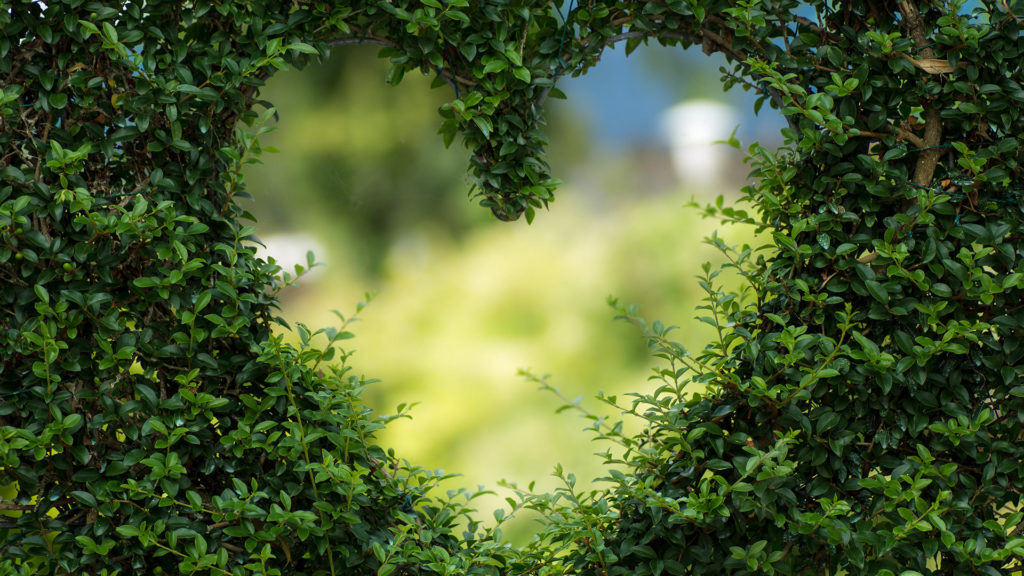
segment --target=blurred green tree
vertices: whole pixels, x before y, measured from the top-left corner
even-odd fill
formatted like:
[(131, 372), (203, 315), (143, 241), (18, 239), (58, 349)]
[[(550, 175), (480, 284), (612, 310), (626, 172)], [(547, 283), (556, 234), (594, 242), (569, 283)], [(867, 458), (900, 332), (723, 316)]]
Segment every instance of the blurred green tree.
[(380, 47), (354, 46), (336, 49), (331, 58), (306, 70), (281, 72), (268, 86), (261, 96), (273, 102), (288, 130), (266, 135), (263, 142), (283, 152), (263, 157), (263, 163), (249, 169), (250, 189), (260, 200), (251, 207), (264, 233), (298, 229), (313, 232), (332, 246), (347, 246), (350, 272), (378, 273), (389, 246), (405, 231), (424, 226), (436, 226), (455, 234), (465, 231), (477, 214), (467, 208), (457, 191), (469, 189), (464, 177), (466, 153), (457, 149), (444, 150), (436, 145), (436, 110), (447, 98), (439, 91), (429, 89), (430, 80), (411, 75), (397, 91), (381, 81), (388, 66), (376, 57)]

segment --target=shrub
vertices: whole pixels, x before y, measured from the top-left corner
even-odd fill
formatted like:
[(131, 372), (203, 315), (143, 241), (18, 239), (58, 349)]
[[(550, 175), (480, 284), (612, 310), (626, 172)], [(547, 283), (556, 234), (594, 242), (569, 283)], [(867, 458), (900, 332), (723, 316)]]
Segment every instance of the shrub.
[[(598, 573), (1005, 573), (1024, 547), (1020, 533), (1022, 465), (1021, 228), (1021, 21), (1010, 3), (821, 2), (696, 0), (578, 4), (439, 1), (180, 3), (21, 2), (1, 8), (0, 254), (3, 364), (0, 373), (0, 486), (4, 486), (0, 569), (23, 573)], [(388, 419), (371, 417), (358, 401), (364, 380), (351, 374), (337, 345), (350, 332), (297, 327), (298, 347), (274, 334), (276, 293), (293, 279), (254, 257), (252, 231), (234, 200), (245, 193), (239, 170), (259, 157), (261, 125), (273, 111), (257, 99), (260, 84), (276, 67), (300, 66), (332, 45), (375, 42), (392, 61), (391, 82), (420, 67), (456, 94), (441, 110), (446, 141), (460, 134), (473, 153), (471, 165), (481, 203), (502, 219), (533, 218), (557, 186), (543, 162), (542, 104), (561, 75), (584, 73), (608, 46), (624, 41), (628, 50), (649, 39), (725, 53), (724, 84), (755, 90), (790, 121), (782, 149), (749, 148), (755, 182), (745, 189), (749, 211), (713, 205), (707, 213), (754, 226), (772, 240), (765, 248), (730, 248), (715, 237), (748, 287), (728, 294), (716, 284), (719, 271), (705, 269), (706, 310), (720, 337), (695, 356), (671, 341), (669, 329), (621, 312), (642, 327), (662, 365), (659, 388), (623, 409), (651, 424), (638, 438), (597, 426), (626, 450), (609, 456), (611, 489), (579, 495), (569, 474), (564, 489), (548, 496), (520, 492), (512, 507), (540, 509), (548, 521), (538, 540), (516, 552), (471, 520), (461, 540), (451, 532), (466, 503), (426, 495), (438, 479), (372, 444), (373, 432)]]
[(725, 83), (755, 90), (787, 117), (786, 144), (778, 150), (750, 146), (754, 182), (744, 190), (749, 211), (710, 205), (708, 215), (753, 226), (769, 240), (762, 248), (730, 247), (716, 237), (708, 239), (730, 257), (726, 270), (741, 275), (747, 286), (738, 292), (723, 292), (716, 277), (723, 271), (706, 268), (700, 284), (708, 292), (702, 320), (717, 327), (719, 338), (693, 356), (671, 340), (671, 328), (643, 322), (631, 309), (619, 307), (622, 316), (641, 326), (662, 366), (654, 372), (659, 388), (622, 406), (623, 411), (648, 422), (639, 437), (623, 437), (616, 427), (594, 427), (623, 447), (623, 455), (609, 454), (611, 489), (582, 496), (570, 488), (552, 496), (522, 495), (554, 520), (549, 529), (550, 547), (571, 546), (572, 553), (554, 560), (581, 574), (1008, 574), (1023, 553), (1021, 484), (1024, 471), (1022, 359), (1020, 322), (1022, 211), (1020, 84), (1021, 21), (1005, 4), (893, 3), (688, 2), (615, 13), (620, 27), (597, 28), (605, 38), (643, 34), (725, 53), (734, 67), (723, 70)]
[(431, 505), (424, 495), (437, 480), (431, 472), (409, 468), (373, 442), (374, 433), (389, 418), (371, 415), (358, 399), (366, 381), (350, 372), (340, 343), (352, 335), (344, 328), (314, 331), (297, 325), (298, 345), (285, 344), (276, 315), (276, 293), (295, 279), (256, 257), (253, 231), (234, 199), (245, 195), (239, 169), (259, 158), (261, 126), (272, 110), (256, 114), (258, 88), (271, 69), (302, 64), (318, 51), (306, 42), (330, 16), (281, 3), (123, 3), (22, 1), (0, 7), (0, 152), (0, 310), (0, 486), (4, 487), (0, 527), (0, 573), (42, 574), (279, 573), (374, 574), (390, 559), (383, 549), (394, 540), (396, 527), (426, 525), (445, 543), (451, 510)]

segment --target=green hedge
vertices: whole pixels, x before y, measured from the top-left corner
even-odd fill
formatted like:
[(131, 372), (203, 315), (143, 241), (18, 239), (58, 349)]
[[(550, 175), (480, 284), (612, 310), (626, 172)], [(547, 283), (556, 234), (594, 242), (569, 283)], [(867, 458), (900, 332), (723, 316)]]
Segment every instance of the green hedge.
[[(1021, 530), (1024, 441), (1022, 214), (1021, 18), (1019, 2), (828, 2), (684, 0), (640, 2), (392, 1), (102, 2), (7, 2), (0, 6), (0, 330), (0, 573), (577, 574), (1006, 574), (1024, 552)], [(502, 220), (532, 219), (557, 187), (543, 160), (542, 106), (561, 75), (585, 73), (607, 47), (624, 42), (627, 52), (649, 39), (726, 54), (723, 84), (751, 90), (789, 120), (783, 148), (749, 147), (753, 183), (745, 189), (746, 209), (710, 206), (707, 215), (757, 227), (766, 246), (732, 248), (715, 238), (747, 285), (735, 294), (719, 288), (718, 270), (704, 269), (707, 320), (720, 334), (704, 351), (691, 355), (671, 341), (670, 329), (620, 310), (642, 328), (659, 358), (660, 388), (621, 407), (650, 425), (634, 438), (599, 420), (594, 428), (623, 449), (608, 451), (610, 489), (580, 495), (571, 476), (553, 495), (518, 491), (511, 506), (541, 510), (547, 520), (536, 542), (515, 551), (472, 521), (461, 538), (452, 534), (466, 501), (427, 495), (439, 479), (375, 445), (372, 435), (388, 418), (372, 416), (358, 400), (365, 382), (350, 371), (340, 342), (351, 336), (344, 327), (313, 332), (297, 325), (297, 347), (277, 335), (276, 293), (293, 279), (254, 255), (251, 219), (234, 201), (246, 194), (239, 170), (259, 158), (261, 126), (273, 112), (258, 90), (274, 69), (302, 65), (336, 45), (376, 43), (393, 63), (389, 81), (420, 68), (454, 93), (441, 112), (445, 142), (463, 136), (480, 202)]]
[(276, 335), (276, 293), (291, 280), (255, 256), (253, 230), (235, 199), (245, 194), (239, 170), (260, 155), (259, 130), (268, 113), (258, 113), (257, 89), (274, 67), (301, 66), (318, 51), (308, 43), (329, 16), (281, 3), (230, 4), (162, 2), (104, 4), (80, 2), (10, 3), (0, 10), (1, 147), (0, 258), (2, 325), (0, 387), (0, 486), (6, 486), (0, 524), (0, 573), (139, 574), (210, 572), (375, 574), (386, 558), (373, 553), (394, 540), (394, 527), (436, 523), (440, 541), (450, 521), (423, 496), (437, 480), (426, 471), (412, 470), (372, 441), (387, 418), (371, 415), (358, 399), (365, 382), (350, 372), (339, 344), (352, 335), (342, 327), (313, 333), (298, 325), (298, 347)]

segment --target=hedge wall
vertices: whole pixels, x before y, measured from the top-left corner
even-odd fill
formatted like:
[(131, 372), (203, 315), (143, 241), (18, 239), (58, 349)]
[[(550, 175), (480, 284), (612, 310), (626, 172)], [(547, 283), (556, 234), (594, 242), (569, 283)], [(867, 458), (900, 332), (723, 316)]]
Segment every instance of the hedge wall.
[[(808, 574), (1006, 574), (1024, 552), (1021, 530), (1024, 441), (1022, 217), (1021, 8), (1017, 2), (715, 0), (595, 1), (466, 0), (100, 2), (5, 0), (0, 10), (0, 408), (0, 573), (463, 574)], [(377, 43), (393, 64), (389, 81), (420, 68), (455, 96), (441, 111), (445, 142), (458, 135), (473, 152), (470, 169), (480, 202), (502, 220), (532, 219), (558, 186), (544, 163), (543, 104), (562, 75), (583, 73), (617, 42), (629, 50), (649, 40), (725, 53), (724, 84), (754, 91), (788, 121), (783, 148), (749, 147), (752, 177), (743, 209), (711, 205), (707, 214), (760, 229), (767, 246), (732, 248), (715, 238), (747, 285), (735, 294), (720, 289), (717, 270), (705, 269), (706, 314), (721, 336), (697, 355), (681, 350), (661, 323), (646, 324), (627, 308), (621, 314), (642, 326), (661, 364), (658, 389), (621, 408), (649, 424), (636, 438), (597, 422), (594, 426), (623, 449), (609, 452), (609, 489), (580, 495), (567, 474), (565, 488), (552, 494), (517, 493), (511, 506), (542, 511), (547, 523), (535, 542), (516, 551), (471, 520), (461, 538), (452, 533), (466, 501), (428, 495), (438, 479), (374, 444), (373, 434), (388, 418), (371, 415), (358, 399), (364, 383), (346, 364), (345, 327), (315, 331), (297, 325), (297, 346), (276, 335), (276, 293), (295, 278), (254, 257), (252, 220), (234, 201), (246, 194), (239, 170), (260, 155), (260, 128), (272, 112), (258, 89), (275, 68), (299, 67), (345, 44)]]

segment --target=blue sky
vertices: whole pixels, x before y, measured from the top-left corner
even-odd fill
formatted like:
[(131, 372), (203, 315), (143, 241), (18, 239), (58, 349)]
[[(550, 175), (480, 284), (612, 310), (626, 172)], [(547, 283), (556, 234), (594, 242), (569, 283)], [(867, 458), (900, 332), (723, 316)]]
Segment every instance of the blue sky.
[(737, 134), (745, 144), (757, 139), (772, 139), (784, 125), (782, 117), (765, 105), (758, 117), (752, 112), (755, 95), (736, 88), (725, 94), (720, 87), (718, 68), (725, 59), (704, 56), (697, 47), (683, 52), (679, 49), (652, 45), (639, 48), (627, 58), (622, 46), (606, 51), (599, 64), (582, 77), (561, 79), (558, 86), (568, 95), (568, 103), (592, 125), (593, 134), (605, 147), (618, 148), (664, 140), (659, 118), (666, 109), (688, 98), (715, 98), (734, 105), (740, 122)]

